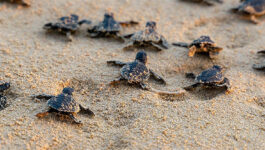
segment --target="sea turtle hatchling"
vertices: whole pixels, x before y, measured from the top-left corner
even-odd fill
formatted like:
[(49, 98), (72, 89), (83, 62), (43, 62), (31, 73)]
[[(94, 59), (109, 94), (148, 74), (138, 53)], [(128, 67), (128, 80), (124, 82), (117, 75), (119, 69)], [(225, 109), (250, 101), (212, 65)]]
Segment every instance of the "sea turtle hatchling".
[(215, 3), (219, 3), (222, 4), (223, 2), (223, 0), (181, 0), (184, 1), (188, 1), (197, 3), (201, 3), (211, 6), (215, 4)]
[(66, 16), (59, 18), (58, 22), (53, 23), (49, 23), (45, 24), (43, 28), (49, 31), (55, 31), (61, 33), (66, 34), (67, 37), (69, 41), (72, 41), (73, 39), (71, 35), (77, 31), (80, 27), (81, 25), (85, 23), (86, 24), (91, 24), (91, 21), (87, 20), (84, 19), (84, 20), (79, 21), (79, 16), (78, 16), (74, 14), (69, 15), (71, 16)]
[(10, 83), (4, 83), (0, 84), (0, 110), (2, 110), (7, 107), (7, 100), (5, 96), (3, 96), (3, 92), (9, 89), (10, 87)]
[(223, 68), (217, 65), (214, 65), (212, 68), (205, 70), (198, 75), (197, 76), (193, 73), (187, 73), (186, 76), (187, 78), (191, 78), (195, 79), (195, 84), (185, 87), (184, 89), (189, 91), (193, 90), (198, 87), (201, 86), (208, 88), (225, 87), (228, 91), (231, 87), (230, 84), (229, 79), (223, 76), (222, 69)]
[[(255, 69), (260, 70), (264, 70), (265, 72), (265, 59), (262, 63), (258, 64), (254, 64), (252, 67)], [(257, 52), (260, 54), (265, 54), (265, 50), (263, 50), (261, 51)]]
[(155, 48), (159, 50), (164, 50), (169, 48), (169, 45), (166, 39), (156, 31), (157, 25), (156, 27), (156, 22), (150, 21), (148, 22), (147, 22), (144, 30), (136, 32), (136, 33), (126, 35), (122, 36), (125, 38), (129, 38), (129, 43), (128, 41), (127, 45), (123, 48), (126, 49), (136, 46), (144, 47), (148, 47), (150, 46)]
[(148, 81), (150, 77), (151, 76), (155, 77), (154, 78), (162, 83), (166, 84), (166, 82), (162, 77), (157, 74), (151, 69), (147, 68), (146, 63), (147, 65), (147, 54), (143, 51), (137, 52), (135, 60), (132, 62), (127, 62), (129, 63), (118, 61), (107, 61), (108, 64), (112, 64), (117, 65), (122, 67), (120, 71), (120, 77), (117, 79), (112, 81), (111, 84), (124, 80), (131, 84), (139, 84), (142, 88), (142, 89), (151, 91), (155, 92), (159, 94), (166, 94), (179, 95), (185, 92), (184, 91), (184, 90), (174, 92), (162, 91), (154, 89), (147, 84)]
[(237, 7), (232, 9), (233, 12), (238, 13), (239, 13), (245, 16), (249, 19), (253, 22), (253, 23), (258, 24), (262, 22), (257, 19), (257, 17), (259, 17), (265, 15), (265, 0), (241, 0), (241, 4)]
[(103, 37), (108, 37), (121, 38), (123, 37), (119, 35), (120, 30), (125, 26), (137, 25), (139, 23), (135, 21), (119, 22), (114, 19), (114, 17), (113, 13), (106, 13), (105, 12), (103, 21), (102, 21), (98, 24), (88, 29), (89, 36), (94, 38)]
[(173, 43), (172, 44), (172, 45), (182, 47), (188, 48), (189, 50), (189, 54), (188, 52), (189, 57), (193, 57), (194, 56), (196, 52), (201, 53), (208, 53), (210, 58), (215, 58), (219, 53), (219, 52), (223, 50), (223, 48), (216, 46), (215, 42), (213, 42), (209, 36), (201, 36), (200, 38), (195, 40), (191, 43), (190, 44), (181, 42)]
[(26, 6), (30, 6), (31, 4), (31, 0), (6, 0), (13, 3), (15, 3), (20, 4)]
[(78, 120), (75, 116), (78, 112), (81, 112), (89, 115), (90, 116), (94, 116), (94, 114), (90, 109), (86, 108), (85, 108), (80, 104), (79, 104), (73, 99), (73, 95), (72, 94), (74, 91), (74, 89), (69, 87), (67, 87), (63, 89), (62, 93), (56, 96), (43, 94), (39, 95), (35, 95), (31, 97), (41, 99), (47, 99), (47, 105), (49, 106), (49, 110), (45, 112), (42, 112), (35, 115), (40, 118), (44, 117), (50, 113), (52, 113), (53, 112), (62, 114), (67, 115), (76, 123), (78, 124), (82, 124), (82, 122)]

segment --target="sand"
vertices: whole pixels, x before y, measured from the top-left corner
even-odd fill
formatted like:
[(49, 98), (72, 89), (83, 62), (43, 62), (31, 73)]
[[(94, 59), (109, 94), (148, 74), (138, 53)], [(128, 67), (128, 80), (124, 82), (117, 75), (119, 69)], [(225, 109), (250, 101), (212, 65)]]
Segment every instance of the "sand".
[[(181, 2), (176, 0), (74, 0), (32, 0), (32, 6), (28, 8), (21, 7), (7, 3), (0, 3), (0, 81), (10, 81), (13, 87), (6, 93), (10, 106), (0, 112), (0, 149), (143, 149), (265, 149), (265, 111), (264, 104), (265, 98), (264, 72), (252, 70), (252, 64), (261, 62), (264, 58), (256, 54), (257, 50), (265, 49), (265, 24), (255, 25), (229, 13), (229, 9), (238, 5), (238, 0), (230, 0), (220, 5), (209, 7), (198, 4)], [(192, 72), (198, 73), (216, 64), (223, 66), (225, 70), (224, 75), (231, 80), (232, 88), (231, 92), (217, 92), (213, 90), (199, 90), (177, 97), (161, 96), (151, 92), (142, 90), (136, 86), (130, 86), (125, 83), (110, 87), (108, 83), (119, 76), (119, 67), (107, 66), (106, 61), (110, 60), (133, 61), (137, 50), (123, 51), (125, 44), (115, 40), (107, 39), (92, 39), (87, 37), (85, 24), (74, 37), (74, 42), (67, 42), (66, 37), (59, 34), (48, 34), (41, 27), (46, 23), (55, 20), (59, 17), (73, 13), (78, 14), (80, 18), (101, 21), (106, 10), (114, 13), (117, 20), (136, 20), (140, 22), (139, 26), (122, 30), (122, 34), (131, 33), (144, 28), (146, 21), (152, 20), (157, 22), (159, 32), (163, 34), (170, 42), (177, 41), (189, 42), (203, 35), (209, 35), (220, 46), (224, 48), (216, 60), (212, 61), (206, 57), (197, 55), (193, 58), (187, 57), (187, 48), (172, 47), (168, 50), (159, 52), (147, 50), (149, 58), (148, 66), (164, 77), (168, 83), (165, 87), (154, 80), (150, 80), (150, 84), (157, 89), (175, 91), (194, 82), (185, 78), (185, 72)], [(43, 93), (57, 95), (66, 86), (74, 87), (76, 91), (74, 97), (78, 102), (94, 111), (96, 115), (93, 119), (81, 114), (77, 117), (84, 122), (83, 126), (73, 125), (68, 119), (52, 114), (40, 120), (34, 115), (47, 109), (45, 101), (31, 99), (29, 95)]]

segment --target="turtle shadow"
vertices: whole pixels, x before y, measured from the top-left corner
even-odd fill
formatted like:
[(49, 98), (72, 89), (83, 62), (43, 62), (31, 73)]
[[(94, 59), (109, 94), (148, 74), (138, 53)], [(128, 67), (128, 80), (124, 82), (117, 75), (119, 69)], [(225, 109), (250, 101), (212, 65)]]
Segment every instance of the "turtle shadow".
[[(69, 38), (68, 40), (66, 34), (61, 33), (59, 32), (47, 31), (43, 31), (42, 33), (41, 31), (41, 36), (43, 36), (45, 40), (46, 39), (51, 40), (57, 42), (61, 42), (65, 43), (70, 42), (72, 41), (69, 41)], [(74, 33), (75, 34), (72, 34), (73, 38), (73, 42), (77, 37), (75, 36), (79, 33)]]
[(133, 45), (128, 47), (124, 46), (123, 49), (122, 47), (123, 51), (138, 51), (142, 50), (150, 52), (161, 52), (169, 50), (170, 49), (161, 50), (153, 46), (149, 45), (143, 45), (145, 46), (139, 45)]
[(222, 94), (225, 94), (227, 90), (225, 87), (219, 87), (217, 88), (203, 88), (197, 89), (193, 91), (188, 91), (191, 95), (196, 97), (195, 99), (202, 101), (214, 99), (216, 97)]

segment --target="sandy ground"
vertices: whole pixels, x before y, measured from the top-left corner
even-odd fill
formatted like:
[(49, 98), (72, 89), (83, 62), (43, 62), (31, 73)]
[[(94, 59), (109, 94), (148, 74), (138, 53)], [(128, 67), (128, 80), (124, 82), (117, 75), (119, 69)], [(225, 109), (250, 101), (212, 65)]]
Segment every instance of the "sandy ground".
[[(68, 0), (33, 0), (32, 5), (29, 9), (6, 3), (0, 3), (0, 81), (10, 81), (12, 86), (7, 95), (10, 106), (0, 112), (0, 149), (144, 149), (265, 149), (265, 111), (264, 104), (265, 98), (264, 72), (256, 71), (251, 68), (252, 64), (260, 62), (264, 59), (257, 55), (257, 51), (265, 48), (265, 24), (255, 25), (228, 13), (230, 8), (237, 6), (238, 0), (230, 0), (221, 5), (210, 7), (197, 4), (182, 2), (175, 0)], [(55, 20), (59, 17), (73, 13), (77, 14), (82, 18), (101, 21), (106, 10), (113, 12), (117, 20), (136, 20), (141, 23), (138, 27), (122, 30), (123, 34), (143, 29), (146, 21), (153, 20), (157, 22), (159, 31), (170, 41), (191, 41), (202, 35), (209, 35), (224, 49), (216, 60), (212, 61), (203, 56), (197, 55), (193, 58), (188, 58), (186, 49), (182, 48), (172, 47), (168, 50), (160, 52), (147, 50), (149, 61), (148, 66), (166, 78), (168, 84), (164, 86), (153, 80), (149, 80), (152, 86), (159, 89), (173, 91), (193, 83), (193, 81), (185, 78), (184, 73), (193, 71), (197, 73), (217, 63), (225, 68), (225, 76), (229, 78), (232, 84), (232, 90), (228, 93), (218, 93), (213, 90), (198, 90), (181, 97), (162, 97), (154, 93), (142, 90), (136, 86), (122, 84), (115, 86), (109, 86), (108, 83), (119, 75), (119, 67), (107, 66), (106, 61), (111, 59), (126, 61), (133, 60), (137, 51), (125, 51), (121, 48), (126, 44), (110, 39), (91, 39), (86, 36), (86, 26), (82, 26), (80, 32), (75, 35), (73, 42), (67, 42), (65, 36), (57, 34), (47, 34), (41, 27), (46, 23)], [(84, 122), (83, 126), (74, 125), (67, 119), (52, 114), (42, 119), (38, 119), (35, 114), (47, 109), (44, 101), (32, 100), (29, 96), (33, 94), (44, 93), (56, 95), (67, 85), (76, 88), (75, 99), (82, 104), (95, 112), (95, 118), (90, 118), (84, 115), (77, 115)]]

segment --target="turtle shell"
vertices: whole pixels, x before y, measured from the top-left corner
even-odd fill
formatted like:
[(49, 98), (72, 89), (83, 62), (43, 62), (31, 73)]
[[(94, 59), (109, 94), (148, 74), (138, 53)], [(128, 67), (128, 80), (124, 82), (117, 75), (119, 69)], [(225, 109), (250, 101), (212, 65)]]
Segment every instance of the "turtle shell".
[(213, 67), (204, 71), (198, 75), (195, 79), (196, 82), (201, 83), (218, 83), (223, 81), (224, 79), (224, 77), (222, 73), (222, 68), (219, 66), (213, 66)]
[(144, 82), (148, 80), (150, 76), (150, 72), (148, 68), (145, 65), (145, 64), (138, 61), (134, 61), (134, 62), (129, 63), (121, 68), (120, 73), (121, 71), (121, 75), (124, 79), (128, 80), (129, 83), (137, 83)]
[(80, 107), (78, 103), (74, 100), (72, 96), (67, 94), (61, 94), (57, 96), (50, 99), (47, 103), (48, 106), (52, 108), (61, 112), (78, 112), (80, 111)]
[(95, 31), (102, 32), (119, 32), (121, 28), (120, 24), (114, 19), (113, 14), (106, 14), (104, 15), (104, 19), (103, 21), (98, 24), (100, 25), (95, 26), (93, 30)]
[(242, 4), (238, 7), (238, 10), (242, 10), (250, 14), (257, 15), (261, 15), (265, 14), (265, 0), (244, 0)]
[(213, 42), (209, 36), (201, 36), (201, 37), (193, 41), (190, 45), (190, 47), (193, 46), (200, 47), (204, 47), (208, 45), (209, 46), (215, 46), (214, 40)]
[(45, 28), (56, 30), (63, 31), (61, 32), (75, 31), (77, 30), (79, 26), (78, 23), (79, 17), (77, 15), (73, 14), (71, 16), (67, 16), (59, 18), (59, 22), (55, 23), (49, 23), (44, 25), (44, 29)]

